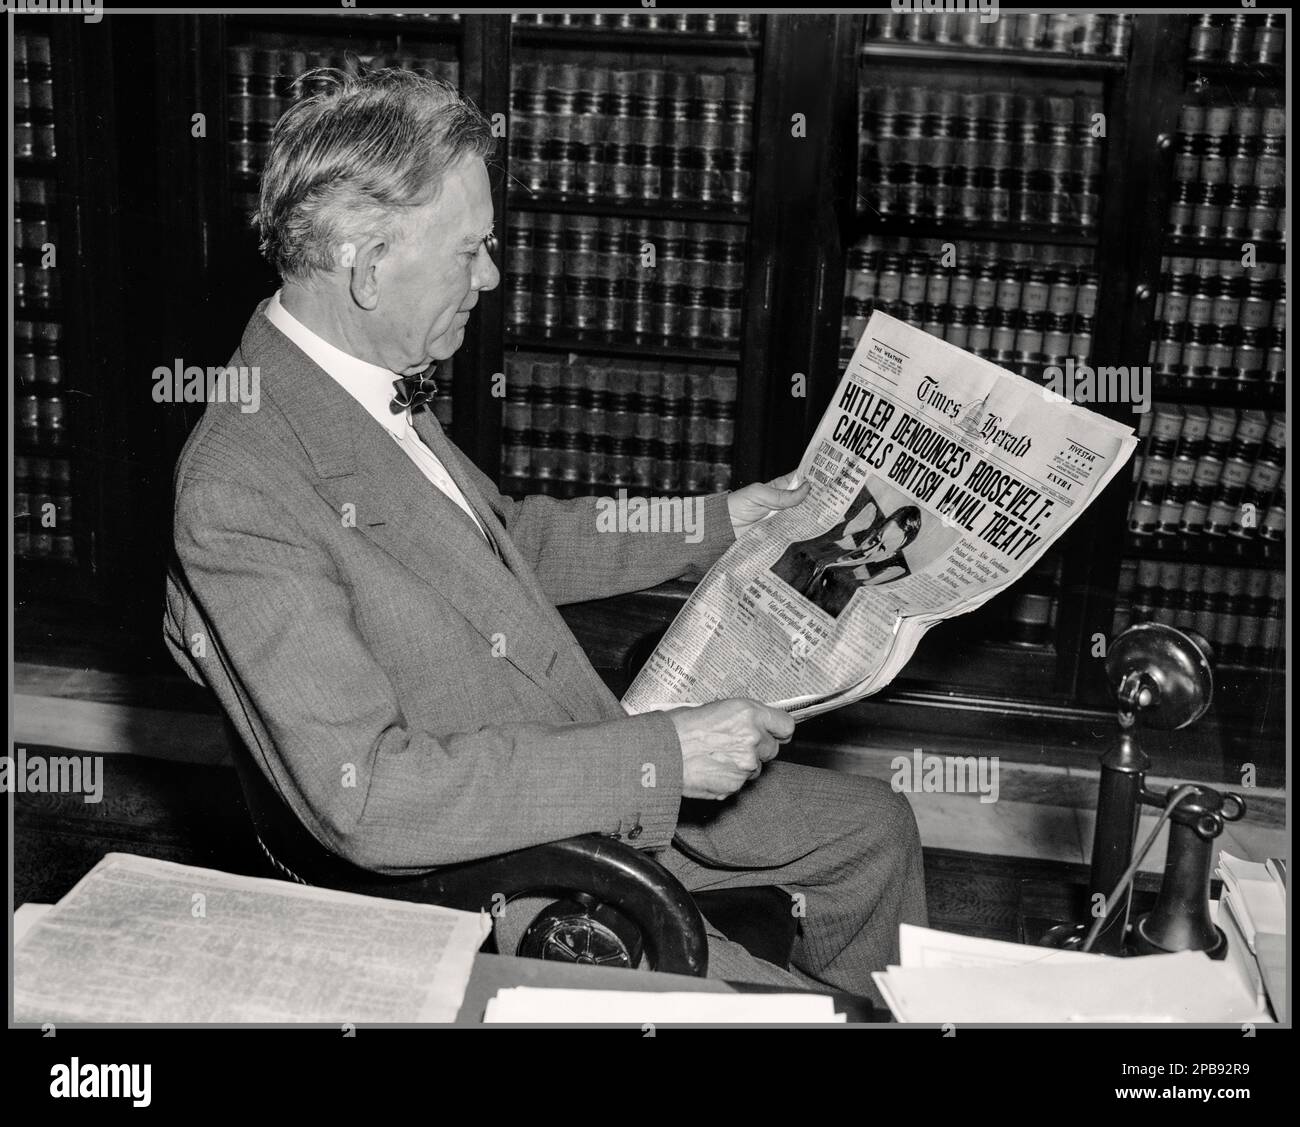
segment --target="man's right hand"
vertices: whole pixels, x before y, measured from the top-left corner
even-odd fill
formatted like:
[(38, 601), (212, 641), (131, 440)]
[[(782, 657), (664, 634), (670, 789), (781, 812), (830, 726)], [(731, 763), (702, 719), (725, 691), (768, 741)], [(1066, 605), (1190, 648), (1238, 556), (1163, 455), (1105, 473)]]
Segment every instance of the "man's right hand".
[(753, 700), (728, 699), (705, 705), (666, 710), (677, 730), (683, 758), (683, 798), (723, 800), (739, 790), (746, 782), (758, 777), (763, 764), (776, 756), (780, 745), (788, 742), (794, 732), (795, 722), (787, 713)]

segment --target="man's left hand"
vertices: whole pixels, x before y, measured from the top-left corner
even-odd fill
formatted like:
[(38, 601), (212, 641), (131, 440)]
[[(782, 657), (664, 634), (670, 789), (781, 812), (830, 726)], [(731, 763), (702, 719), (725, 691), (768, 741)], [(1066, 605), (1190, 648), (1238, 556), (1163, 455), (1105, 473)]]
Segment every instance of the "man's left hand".
[(794, 486), (798, 474), (794, 471), (765, 483), (754, 483), (730, 493), (726, 499), (735, 536), (739, 538), (751, 527), (770, 516), (775, 511), (790, 508), (802, 502), (808, 495), (810, 487), (807, 481)]

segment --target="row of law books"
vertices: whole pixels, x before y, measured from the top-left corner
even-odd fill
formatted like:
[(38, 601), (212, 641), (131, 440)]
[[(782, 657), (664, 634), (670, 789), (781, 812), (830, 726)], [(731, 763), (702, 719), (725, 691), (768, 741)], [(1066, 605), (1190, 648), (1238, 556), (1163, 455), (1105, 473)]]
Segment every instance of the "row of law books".
[(1286, 376), (1285, 333), (1288, 306), (1281, 263), (1260, 261), (1247, 270), (1239, 259), (1200, 258), (1168, 255), (1162, 258), (1160, 287), (1155, 306), (1149, 356), (1157, 386), (1190, 389), (1228, 390), (1255, 386), (1281, 390)]
[(938, 240), (869, 238), (856, 244), (848, 254), (841, 341), (845, 353), (854, 348), (873, 310), (879, 309), (984, 358), (1005, 366), (1035, 366), (1087, 358), (1091, 350), (1099, 278), (1086, 248), (983, 242), (942, 243)]
[(54, 207), (54, 180), (43, 177), (16, 177), (14, 181), (14, 247), (15, 251), (14, 304), (18, 310), (29, 310), (38, 315), (48, 314), (59, 306), (61, 299), (60, 275), (54, 264), (56, 250), (59, 244), (57, 220)]
[[(13, 552), (16, 559), (71, 562), (77, 557), (71, 462), (66, 456), (70, 444), (66, 398), (61, 273), (54, 265), (53, 251), (60, 246), (56, 207), (56, 179), (38, 164), (37, 174), (14, 177), (13, 278), (14, 356), (10, 391), (14, 421)], [(13, 156), (18, 160), (52, 161), (58, 157), (54, 116), (54, 90), (50, 38), (46, 35), (15, 32), (13, 42)]]
[(1079, 90), (1070, 96), (911, 85), (862, 84), (859, 91), (858, 209), (863, 212), (905, 219), (948, 220), (995, 225), (1029, 224), (1088, 229), (1096, 225), (1099, 207), (1103, 138), (1095, 126), (1102, 103), (1099, 94)]
[(519, 195), (659, 202), (735, 208), (748, 200), (752, 162), (752, 128), (756, 82), (753, 70), (721, 70), (706, 67), (625, 69), (567, 63), (519, 61), (513, 66), (509, 142), (512, 192)]
[(16, 394), (31, 394), (40, 397), (61, 393), (64, 381), (64, 367), (61, 323), (56, 320), (39, 321), (17, 320), (14, 324), (14, 390)]
[(1238, 258), (1168, 256), (1162, 256), (1160, 285), (1153, 316), (1154, 335), (1201, 342), (1242, 340), (1266, 349), (1284, 340), (1287, 310), (1284, 270), (1279, 262), (1258, 262), (1246, 269)]
[(611, 439), (603, 449), (599, 439), (590, 440), (568, 435), (557, 443), (547, 442), (532, 445), (503, 438), (501, 470), (504, 491), (511, 494), (530, 493), (565, 496), (587, 495), (622, 489), (671, 495), (691, 495), (721, 492), (732, 487), (731, 451), (711, 462), (706, 449), (700, 457), (679, 457), (641, 441), (625, 442)]
[(29, 265), (17, 261), (14, 271), (14, 304), (16, 309), (39, 316), (47, 315), (61, 304), (60, 273), (53, 267), (47, 267), (38, 263)]
[(919, 3), (912, 12), (898, 10), (871, 14), (867, 26), (867, 41), (881, 43), (921, 43), (957, 47), (983, 47), (1050, 54), (1096, 56), (1123, 58), (1128, 54), (1133, 18), (1126, 14), (1111, 15), (1090, 13), (1000, 13), (992, 20), (977, 12), (945, 11), (922, 12)]
[(1129, 531), (1136, 536), (1183, 536), (1197, 539), (1230, 537), (1239, 540), (1281, 545), (1286, 535), (1286, 511), (1283, 478), (1286, 454), (1286, 415), (1226, 407), (1159, 403), (1139, 421), (1139, 446), (1135, 455), (1128, 523)]
[(518, 213), (511, 221), (506, 257), (506, 326), (512, 332), (603, 334), (611, 338), (656, 339), (672, 343), (734, 345), (740, 334), (744, 278), (745, 232), (743, 227), (707, 223), (572, 215)]
[(506, 355), (506, 402), (539, 408), (572, 407), (601, 411), (672, 416), (734, 417), (739, 379), (735, 368), (629, 359), (625, 360), (574, 356), (559, 358), (553, 354), (518, 351)]
[(1169, 235), (1206, 239), (1244, 239), (1268, 242), (1284, 240), (1286, 227), (1286, 109), (1282, 91), (1260, 87), (1245, 90), (1211, 87), (1191, 93), (1181, 108), (1174, 148), (1173, 187), (1165, 229)]
[(1196, 631), (1209, 641), (1215, 653), (1215, 665), (1266, 670), (1281, 667), (1285, 662), (1285, 625), (1286, 571), (1137, 558), (1122, 563), (1111, 634), (1116, 636), (1130, 625), (1152, 621)]
[(593, 358), (563, 360), (542, 354), (516, 353), (506, 357), (506, 398), (502, 408), (502, 475), (509, 480), (530, 479), (574, 484), (585, 489), (620, 488), (696, 494), (729, 488), (738, 374), (732, 368)]
[(54, 119), (54, 92), (51, 68), (51, 46), (49, 36), (15, 32), (13, 44), (13, 122), (14, 154), (16, 158), (53, 160), (57, 155)]
[(1260, 64), (1277, 65), (1285, 61), (1285, 16), (1278, 14), (1240, 13), (1236, 14), (1205, 14), (1193, 17), (1188, 37), (1187, 58), (1193, 62), (1218, 62), (1234, 65)]
[(42, 559), (73, 560), (76, 555), (71, 462), (63, 458), (17, 454), (14, 458), (14, 556), (21, 559)]
[(747, 37), (757, 33), (757, 24), (754, 16), (747, 14), (700, 13), (658, 13), (651, 7), (650, 11), (610, 13), (511, 13), (511, 23), (520, 26), (648, 32), (664, 32)]
[(740, 291), (745, 283), (746, 230), (739, 225), (668, 218), (658, 219), (522, 211), (512, 216), (507, 242), (504, 272), (509, 276), (534, 275), (604, 281), (638, 281), (705, 290)]
[[(952, 139), (987, 143), (964, 153), (972, 166), (1001, 165), (1011, 146), (1018, 151), (1037, 151), (1034, 146), (1069, 146), (1084, 150), (1100, 149), (1104, 136), (1096, 120), (1102, 108), (1102, 99), (1098, 91), (1081, 89), (1068, 93), (1026, 93), (1007, 88), (989, 89), (983, 85), (890, 84), (863, 84), (858, 91), (859, 128), (864, 139)], [(948, 153), (953, 149), (929, 147), (925, 151)], [(1080, 170), (1095, 175), (1096, 167), (1085, 167)]]

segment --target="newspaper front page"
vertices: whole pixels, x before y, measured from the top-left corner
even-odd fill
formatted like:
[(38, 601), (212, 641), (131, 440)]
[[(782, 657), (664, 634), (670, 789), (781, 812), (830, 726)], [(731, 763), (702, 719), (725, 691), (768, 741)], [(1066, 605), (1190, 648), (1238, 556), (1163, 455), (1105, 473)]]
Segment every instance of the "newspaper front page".
[(623, 699), (630, 714), (733, 697), (761, 699), (804, 719), (883, 688), (903, 667), (927, 627), (940, 620), (971, 611), (1024, 574), (1079, 515), (1132, 454), (1137, 442), (1131, 429), (881, 312), (874, 312), (799, 466), (797, 480), (812, 483), (808, 499), (759, 523), (727, 551), (700, 583)]

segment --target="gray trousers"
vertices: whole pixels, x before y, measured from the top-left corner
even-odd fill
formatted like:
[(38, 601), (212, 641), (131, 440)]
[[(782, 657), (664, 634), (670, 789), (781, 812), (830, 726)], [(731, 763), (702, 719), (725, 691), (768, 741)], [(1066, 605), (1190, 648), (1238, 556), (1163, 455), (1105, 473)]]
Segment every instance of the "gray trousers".
[[(728, 803), (720, 818), (710, 803), (685, 803), (677, 834), (692, 857), (675, 845), (654, 855), (689, 891), (774, 885), (791, 894), (791, 908), (800, 924), (789, 971), (757, 958), (707, 922), (710, 978), (790, 986), (794, 989), (830, 987), (883, 1002), (869, 974), (898, 961), (898, 924), (927, 924), (921, 845), (909, 801), (880, 780), (777, 761), (767, 764), (762, 775), (745, 789), (764, 787), (767, 809), (775, 796), (790, 816), (779, 825), (746, 826), (740, 841), (729, 827), (745, 823), (745, 790)], [(497, 925), (498, 950), (512, 954), (524, 927), (547, 901), (529, 898), (511, 903)]]

